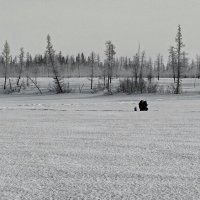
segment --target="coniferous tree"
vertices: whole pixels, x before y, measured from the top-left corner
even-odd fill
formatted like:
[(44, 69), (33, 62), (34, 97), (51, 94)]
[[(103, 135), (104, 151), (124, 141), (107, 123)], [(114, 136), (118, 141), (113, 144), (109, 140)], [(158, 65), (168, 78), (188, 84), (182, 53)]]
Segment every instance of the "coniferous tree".
[(93, 51), (90, 55), (90, 59), (91, 71), (91, 84), (90, 88), (93, 89), (93, 84), (94, 72), (94, 68), (96, 60), (96, 56), (94, 52)]
[(161, 59), (161, 55), (159, 54), (158, 53), (156, 62), (157, 68), (157, 76), (158, 82), (160, 78), (161, 64), (162, 66)]
[(2, 52), (4, 67), (4, 91), (6, 88), (7, 81), (8, 75), (8, 67), (10, 59), (10, 48), (8, 42), (6, 41), (4, 45), (3, 52)]
[(182, 71), (186, 73), (185, 74), (184, 77), (187, 78), (188, 63), (188, 59), (187, 55), (185, 51), (182, 52), (181, 61), (181, 68), (185, 70)]
[(110, 90), (110, 85), (112, 77), (113, 66), (114, 62), (114, 55), (116, 54), (115, 50), (115, 46), (113, 45), (111, 41), (108, 41), (105, 43), (106, 47), (105, 53), (106, 57), (107, 73), (107, 89)]
[(177, 72), (176, 67), (177, 65), (176, 54), (175, 50), (173, 46), (171, 46), (169, 50), (169, 64), (172, 70), (174, 82), (175, 84), (176, 78), (176, 70)]
[(19, 71), (19, 75), (17, 81), (17, 86), (19, 86), (19, 82), (21, 78), (22, 73), (24, 65), (24, 49), (22, 48), (20, 49), (19, 60), (19, 66), (20, 64), (19, 68), (20, 67)]
[(149, 60), (147, 64), (148, 72), (147, 71), (147, 76), (149, 84), (150, 86), (152, 84), (153, 72), (152, 61), (150, 57)]
[(49, 34), (47, 37), (47, 45), (46, 50), (48, 57), (48, 63), (51, 65), (53, 73), (53, 78), (55, 82), (56, 88), (57, 93), (63, 93), (64, 91), (63, 86), (63, 82), (62, 78), (59, 74), (58, 69), (56, 65), (55, 54), (55, 49), (54, 51), (53, 46), (51, 42), (51, 38)]
[(196, 77), (199, 79), (200, 77), (200, 56), (198, 55), (197, 54), (196, 59), (197, 73)]
[(176, 43), (176, 47), (177, 63), (177, 77), (176, 90), (176, 94), (179, 94), (180, 92), (181, 78), (182, 68), (181, 63), (182, 65), (181, 61), (182, 49), (184, 46), (183, 42), (182, 41), (183, 38), (182, 37), (181, 27), (179, 24), (178, 27), (177, 34), (175, 39)]
[[(144, 76), (143, 78), (144, 74), (144, 70), (145, 56), (145, 51), (143, 51), (141, 55), (141, 61), (139, 63), (140, 68), (139, 79), (139, 84), (140, 92), (143, 93), (144, 83)], [(139, 57), (140, 59), (140, 56)]]
[(79, 52), (78, 55), (76, 57), (76, 64), (78, 68), (78, 77), (80, 78), (81, 77), (80, 70), (81, 58)]
[(86, 60), (85, 59), (84, 53), (81, 53), (81, 64), (84, 65), (85, 65)]
[(134, 75), (135, 87), (137, 91), (138, 85), (138, 80), (139, 72), (140, 64), (139, 51), (133, 58), (133, 71)]

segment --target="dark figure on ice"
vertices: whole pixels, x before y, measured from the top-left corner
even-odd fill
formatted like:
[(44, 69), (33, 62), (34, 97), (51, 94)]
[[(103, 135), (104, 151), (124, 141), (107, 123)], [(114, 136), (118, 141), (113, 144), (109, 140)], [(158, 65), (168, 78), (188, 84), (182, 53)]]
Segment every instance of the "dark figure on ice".
[(142, 99), (139, 103), (139, 107), (140, 111), (148, 111), (147, 105), (148, 106), (147, 102), (143, 100)]
[(134, 107), (134, 111), (137, 111), (137, 107)]

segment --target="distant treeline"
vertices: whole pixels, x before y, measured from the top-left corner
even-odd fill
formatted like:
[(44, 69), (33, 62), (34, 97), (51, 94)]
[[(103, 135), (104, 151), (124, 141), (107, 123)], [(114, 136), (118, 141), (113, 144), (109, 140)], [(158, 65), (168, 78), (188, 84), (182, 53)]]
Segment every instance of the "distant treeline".
[[(91, 66), (90, 56), (87, 56), (83, 53), (79, 53), (75, 56), (63, 56), (61, 51), (56, 56), (56, 63), (62, 73), (64, 77), (87, 77), (91, 75)], [(27, 73), (32, 76), (43, 77), (51, 77), (51, 69), (48, 65), (47, 55), (38, 54), (33, 56), (28, 53), (24, 56), (22, 74), (25, 76)], [(158, 78), (173, 78), (174, 76), (173, 68), (169, 57), (167, 64), (163, 64), (163, 56), (160, 54), (158, 54), (156, 60), (150, 58), (144, 57), (144, 76), (147, 77), (151, 69), (153, 77)], [(113, 66), (113, 77), (131, 77), (131, 73), (133, 69), (132, 65), (136, 60), (136, 55), (131, 58), (125, 57), (115, 58)], [(189, 78), (193, 78), (197, 77), (200, 78), (200, 56), (196, 56), (196, 60), (191, 60), (186, 56), (185, 52), (182, 59), (182, 77)], [(21, 65), (20, 60), (18, 55), (14, 57), (10, 56), (10, 57), (7, 69), (9, 77), (17, 77), (21, 69)], [(106, 60), (102, 60), (98, 54), (96, 54), (94, 69), (94, 76), (103, 76), (104, 70), (106, 64)], [(5, 64), (4, 57), (0, 55), (0, 76), (4, 78), (5, 72)]]
[(109, 91), (109, 86), (113, 78), (123, 77), (133, 79), (136, 86), (142, 83), (143, 78), (147, 78), (151, 81), (152, 77), (158, 79), (163, 78), (173, 78), (177, 85), (177, 93), (179, 93), (180, 78), (200, 78), (200, 56), (197, 55), (196, 60), (190, 60), (184, 50), (183, 52), (184, 45), (182, 41), (181, 28), (179, 24), (175, 41), (175, 46), (171, 46), (169, 49), (169, 55), (167, 63), (163, 63), (163, 57), (159, 52), (155, 60), (146, 56), (145, 50), (140, 51), (140, 46), (132, 58), (124, 57), (116, 58), (115, 45), (110, 41), (105, 42), (105, 59), (100, 58), (99, 54), (92, 52), (87, 56), (83, 53), (79, 53), (76, 55), (64, 55), (61, 51), (58, 53), (54, 50), (49, 34), (47, 37), (47, 43), (46, 52), (43, 54), (32, 55), (21, 48), (18, 55), (13, 57), (10, 53), (9, 45), (7, 41), (5, 42), (2, 54), (0, 57), (0, 76), (5, 77), (4, 86), (4, 91), (6, 88), (8, 83), (7, 79), (14, 77), (18, 77), (17, 85), (20, 85), (20, 81), (21, 77), (31, 77), (35, 78), (40, 77), (52, 77), (59, 88), (60, 88), (58, 92), (62, 92), (62, 88), (60, 84), (61, 79), (68, 77), (91, 77), (91, 90), (92, 86), (93, 77), (103, 77), (105, 86)]

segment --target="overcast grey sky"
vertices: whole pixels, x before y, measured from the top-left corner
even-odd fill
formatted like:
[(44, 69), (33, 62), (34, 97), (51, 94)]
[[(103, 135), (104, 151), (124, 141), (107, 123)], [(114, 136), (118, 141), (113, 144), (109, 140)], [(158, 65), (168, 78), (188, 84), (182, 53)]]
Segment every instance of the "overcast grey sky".
[(54, 46), (57, 51), (61, 50), (65, 54), (74, 54), (81, 52), (88, 54), (93, 50), (103, 56), (105, 41), (112, 40), (116, 47), (117, 55), (128, 56), (133, 56), (137, 50), (139, 42), (141, 44), (141, 48), (146, 50), (147, 56), (153, 56), (159, 53), (159, 52), (166, 56), (168, 51), (169, 46), (174, 44), (174, 40), (176, 33), (178, 24), (182, 25), (184, 43), (186, 44), (185, 50), (189, 53), (190, 56), (195, 56), (196, 53), (200, 53), (200, 0), (0, 0), (0, 44), (1, 50), (6, 39), (9, 42), (12, 54), (17, 54), (21, 46), (33, 54), (45, 52), (46, 40), (46, 36), (48, 33), (51, 35)]

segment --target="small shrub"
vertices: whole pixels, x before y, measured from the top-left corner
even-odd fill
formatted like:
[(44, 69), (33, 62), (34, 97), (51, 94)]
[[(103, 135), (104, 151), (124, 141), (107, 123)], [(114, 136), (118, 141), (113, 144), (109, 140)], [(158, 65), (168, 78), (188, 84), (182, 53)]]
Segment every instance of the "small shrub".
[(96, 87), (98, 91), (104, 90), (105, 88), (104, 84), (99, 82), (98, 80), (98, 83)]
[(157, 93), (159, 88), (157, 83), (150, 83), (152, 84), (148, 84), (147, 88), (147, 92), (150, 93)]
[(163, 85), (158, 85), (157, 91), (159, 92), (157, 93), (164, 94), (165, 93), (165, 89)]
[[(167, 94), (175, 94), (176, 92), (176, 83), (171, 83), (171, 84), (167, 86), (166, 91)], [(180, 90), (181, 92), (181, 87)]]
[(111, 90), (105, 89), (104, 89), (103, 93), (104, 91), (104, 95), (112, 95), (113, 94)]
[(120, 80), (119, 86), (117, 90), (117, 91), (130, 94), (131, 93), (133, 93), (136, 89), (134, 82), (127, 78), (128, 79)]
[(117, 90), (119, 92), (128, 93), (126, 94), (139, 93), (157, 93), (158, 89), (158, 84), (154, 83), (147, 83), (147, 81), (143, 80), (143, 79), (138, 82), (136, 86), (135, 83), (136, 82), (132, 80), (127, 78), (128, 79), (120, 80), (120, 82), (119, 86)]
[(72, 88), (70, 88), (69, 82), (68, 82), (65, 88), (65, 92), (67, 93), (71, 93), (72, 92)]

